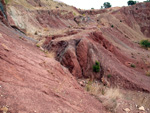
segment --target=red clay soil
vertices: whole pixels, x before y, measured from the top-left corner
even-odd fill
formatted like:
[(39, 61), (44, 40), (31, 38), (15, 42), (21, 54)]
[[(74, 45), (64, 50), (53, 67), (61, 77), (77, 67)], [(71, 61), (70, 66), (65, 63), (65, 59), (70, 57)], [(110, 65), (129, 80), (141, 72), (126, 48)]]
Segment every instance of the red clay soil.
[[(127, 89), (150, 92), (150, 77), (145, 75), (150, 72), (150, 51), (143, 48), (138, 44), (141, 40), (150, 38), (150, 23), (149, 19), (150, 9), (150, 3), (142, 3), (127, 7), (119, 8), (111, 8), (106, 10), (78, 11), (81, 14), (76, 16), (73, 12), (56, 9), (54, 10), (43, 10), (46, 4), (44, 4), (39, 0), (36, 4), (34, 1), (24, 0), (31, 4), (31, 9), (29, 10), (19, 4), (12, 4), (8, 6), (9, 11), (7, 13), (10, 24), (17, 28), (23, 29), (34, 36), (34, 33), (42, 39), (45, 35), (45, 41), (42, 46), (45, 50), (56, 53), (55, 59), (47, 58), (44, 52), (33, 46), (29, 37), (21, 36), (15, 31), (7, 27), (1, 23), (0, 26), (0, 82), (0, 103), (1, 111), (6, 106), (11, 113), (22, 112), (29, 112), (49, 113), (60, 112), (75, 113), (79, 112), (84, 113), (97, 113), (105, 112), (100, 102), (87, 94), (78, 84), (75, 78), (85, 78), (96, 79), (102, 82), (109, 87), (112, 86), (116, 86)], [(93, 72), (93, 66), (96, 61), (100, 62), (100, 72), (97, 73)], [(42, 38), (42, 31), (47, 31), (49, 34), (49, 30), (56, 31), (55, 35), (45, 34)], [(36, 7), (36, 10), (32, 10), (32, 5)], [(28, 18), (27, 19), (23, 17), (25, 13)], [(57, 33), (56, 29), (62, 32)], [(11, 11), (15, 15), (11, 16)], [(17, 15), (21, 15), (20, 19)], [(14, 13), (18, 11), (18, 14)]]
[[(127, 7), (124, 7), (112, 13), (115, 15), (115, 16), (123, 22), (124, 22), (128, 25), (135, 30), (136, 30), (143, 33), (145, 36), (150, 37), (150, 15), (149, 17), (150, 11), (150, 3), (146, 2), (144, 3), (139, 3), (135, 5)], [(140, 28), (137, 29), (136, 25), (139, 25)]]
[(32, 113), (36, 112), (39, 113), (57, 113), (61, 112), (70, 113), (101, 113), (105, 112), (105, 111), (100, 102), (88, 94), (80, 87), (75, 79), (65, 67), (64, 67), (58, 62), (53, 59), (45, 57), (45, 54), (36, 47), (27, 42), (18, 36), (16, 32), (8, 28), (0, 22), (0, 112), (4, 113), (6, 111), (12, 113), (23, 113), (21, 112)]
[[(108, 84), (109, 87), (113, 85), (130, 89), (138, 90), (143, 91), (150, 92), (150, 77), (146, 74), (150, 72), (150, 59), (149, 61), (150, 52), (145, 49), (140, 47), (139, 43), (140, 41), (149, 37), (149, 30), (150, 20), (149, 22), (150, 3), (141, 3), (133, 6), (120, 8), (112, 8), (107, 10), (108, 12), (103, 13), (97, 10), (92, 14), (88, 11), (83, 11), (86, 13), (86, 17), (80, 16), (74, 20), (84, 25), (79, 28), (84, 28), (80, 33), (69, 36), (65, 36), (50, 41), (46, 40), (43, 47), (49, 51), (52, 51), (56, 53), (56, 59), (63, 65), (68, 68), (71, 73), (75, 76), (79, 78), (86, 77), (93, 79), (95, 78), (103, 82)], [(101, 69), (99, 73), (94, 73), (92, 69), (95, 61), (99, 61), (101, 65)], [(92, 23), (85, 23), (85, 18), (89, 18), (89, 20), (92, 20)], [(107, 79), (107, 75), (111, 75), (111, 77)], [(81, 13), (82, 15), (82, 11), (78, 11)], [(144, 19), (141, 18), (144, 17)]]
[[(102, 35), (102, 32), (98, 31), (94, 31), (90, 32), (88, 29), (86, 32), (81, 32), (76, 35), (69, 37), (65, 37), (54, 40), (53, 40), (48, 44), (43, 47), (47, 48), (50, 51), (56, 52), (56, 59), (63, 65), (68, 68), (71, 73), (75, 76), (79, 78), (84, 77), (89, 77), (92, 79), (96, 78), (97, 79), (101, 80), (103, 78), (101, 77), (106, 77), (107, 79), (106, 81), (102, 81), (104, 82), (108, 81), (113, 85), (126, 88), (129, 89), (139, 90), (143, 91), (150, 92), (150, 81), (149, 77), (145, 75), (145, 71), (140, 67), (143, 65), (145, 66), (144, 69), (147, 68), (145, 64), (139, 60), (138, 60), (140, 56), (135, 56), (136, 60), (126, 53), (122, 52), (120, 48), (116, 47)], [(101, 69), (99, 73), (97, 73), (93, 72), (93, 66), (95, 62), (95, 61), (99, 61), (101, 65)], [(139, 64), (140, 65), (136, 64), (136, 68), (132, 68), (130, 65), (133, 63), (139, 62)], [(110, 74), (111, 74), (111, 79), (106, 76)], [(140, 53), (141, 51), (135, 46), (135, 52), (137, 48)], [(125, 45), (129, 48), (130, 46), (131, 45), (123, 44)], [(131, 62), (131, 64), (127, 65), (126, 64), (127, 62)], [(118, 38), (120, 37), (115, 37)]]

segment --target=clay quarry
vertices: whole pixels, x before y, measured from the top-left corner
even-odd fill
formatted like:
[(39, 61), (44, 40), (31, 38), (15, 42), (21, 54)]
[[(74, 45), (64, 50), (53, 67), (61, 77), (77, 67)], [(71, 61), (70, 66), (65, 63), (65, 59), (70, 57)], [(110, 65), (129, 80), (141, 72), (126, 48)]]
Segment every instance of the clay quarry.
[(123, 7), (114, 7), (103, 9), (98, 9), (84, 10), (73, 7), (61, 2), (50, 0), (0, 0), (0, 113), (150, 113), (150, 45), (145, 46), (141, 45), (146, 43), (150, 44), (150, 17), (150, 2), (144, 2), (129, 6)]

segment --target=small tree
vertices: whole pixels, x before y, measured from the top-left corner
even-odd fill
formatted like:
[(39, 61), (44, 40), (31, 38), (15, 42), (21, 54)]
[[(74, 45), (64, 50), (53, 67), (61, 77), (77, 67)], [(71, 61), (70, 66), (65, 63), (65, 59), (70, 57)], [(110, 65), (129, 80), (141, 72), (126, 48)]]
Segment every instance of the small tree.
[(130, 0), (127, 2), (128, 6), (130, 5), (133, 5), (137, 3), (138, 2)]
[(110, 8), (111, 6), (112, 5), (108, 2), (106, 2), (103, 4), (104, 8)]
[(95, 65), (93, 65), (93, 72), (94, 72), (98, 73), (100, 70), (100, 64), (97, 60), (95, 63)]
[(146, 40), (141, 40), (140, 43), (141, 46), (146, 48), (150, 48), (150, 41)]
[(150, 0), (146, 0), (148, 1), (143, 1), (146, 2), (150, 2)]

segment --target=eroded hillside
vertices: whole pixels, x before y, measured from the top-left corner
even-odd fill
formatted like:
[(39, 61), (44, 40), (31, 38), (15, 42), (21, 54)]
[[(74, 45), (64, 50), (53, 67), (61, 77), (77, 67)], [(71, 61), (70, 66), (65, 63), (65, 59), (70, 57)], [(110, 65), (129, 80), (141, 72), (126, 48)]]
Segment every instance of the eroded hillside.
[[(92, 113), (103, 113), (105, 110), (101, 102), (91, 96), (77, 83), (77, 79), (83, 79), (88, 78), (92, 81), (96, 80), (100, 83), (104, 84), (107, 88), (113, 87), (117, 87), (133, 91), (150, 92), (150, 58), (149, 60), (150, 54), (149, 50), (142, 48), (139, 43), (142, 40), (150, 38), (150, 3), (139, 3), (133, 6), (119, 8), (112, 8), (100, 10), (80, 10), (62, 3), (51, 1), (53, 0), (8, 0), (7, 2), (1, 1), (2, 6), (0, 16), (0, 62), (0, 105), (1, 111), (8, 111), (13, 113), (20, 112), (28, 112), (49, 113), (49, 111), (56, 113), (60, 112), (75, 113), (79, 112)], [(97, 73), (93, 71), (93, 66), (97, 60), (100, 65), (100, 69)], [(117, 104), (116, 112), (121, 113), (123, 112), (124, 104)], [(84, 81), (78, 83), (85, 87), (86, 82)], [(133, 108), (133, 112), (140, 112), (135, 108)]]

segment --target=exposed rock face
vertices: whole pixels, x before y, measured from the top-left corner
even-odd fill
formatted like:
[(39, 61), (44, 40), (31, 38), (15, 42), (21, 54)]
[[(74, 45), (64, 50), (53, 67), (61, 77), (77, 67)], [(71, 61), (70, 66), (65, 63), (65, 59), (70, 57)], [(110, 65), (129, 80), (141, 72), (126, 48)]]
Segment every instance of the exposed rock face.
[(81, 88), (78, 84), (74, 77), (73, 77), (67, 69), (60, 65), (60, 63), (50, 58), (45, 57), (45, 54), (42, 52), (40, 50), (24, 40), (21, 40), (25, 37), (20, 38), (15, 31), (5, 26), (0, 23), (0, 112), (5, 112), (5, 111), (13, 113), (24, 112), (28, 113), (30, 112), (45, 113), (64, 112), (69, 113), (86, 112), (104, 113), (105, 111), (100, 102), (92, 97)]
[[(24, 35), (6, 27), (3, 23), (4, 16), (1, 11), (0, 16), (2, 23), (0, 23), (0, 77), (0, 101), (0, 108), (4, 106), (1, 110), (4, 109), (11, 112), (37, 112), (41, 113), (58, 112), (63, 112), (74, 113), (81, 112), (100, 113), (105, 112), (100, 102), (87, 94), (77, 83), (75, 78), (83, 78), (97, 79), (107, 86), (118, 86), (122, 88), (132, 89), (140, 91), (150, 92), (150, 80), (146, 73), (150, 71), (150, 52), (140, 47), (138, 42), (150, 36), (150, 20), (149, 22), (150, 3), (142, 3), (127, 7), (119, 8), (112, 8), (101, 10), (83, 11), (79, 11), (75, 8), (66, 5), (62, 3), (56, 3), (50, 0), (47, 1), (43, 0), (16, 0), (18, 1), (8, 2), (6, 9), (7, 9), (7, 18), (10, 26), (27, 34), (27, 36)], [(43, 41), (41, 49), (44, 51), (54, 52), (56, 54), (55, 58), (56, 60), (45, 57), (45, 54), (32, 45), (36, 41), (34, 39)], [(100, 64), (100, 71), (96, 73), (93, 70), (93, 66), (97, 60)], [(31, 35), (33, 39), (26, 37)]]
[[(73, 8), (62, 3), (58, 3), (51, 0), (45, 1), (47, 0), (31, 0), (25, 0), (21, 1), (12, 1), (14, 2), (9, 1), (7, 7), (7, 13), (9, 24), (12, 26), (16, 26), (14, 27), (18, 28), (29, 36), (35, 37), (35, 39), (39, 39), (42, 36), (46, 36), (50, 34), (53, 34), (54, 31), (53, 30), (65, 28), (69, 26), (77, 25), (76, 24), (76, 23), (73, 19), (75, 15), (79, 15), (79, 14), (76, 9)], [(34, 35), (35, 33), (39, 35)]]
[(0, 0), (0, 19), (4, 24), (8, 25), (7, 19), (5, 18), (7, 18), (6, 13), (6, 6), (4, 0)]
[[(56, 40), (53, 40), (48, 43), (44, 46), (46, 48), (50, 51), (52, 51), (56, 52), (56, 59), (63, 65), (68, 68), (71, 73), (75, 76), (79, 78), (83, 77), (87, 77), (93, 79), (95, 78), (101, 80), (105, 82), (102, 78), (103, 76), (106, 77), (110, 74), (113, 76), (107, 80), (112, 84), (126, 88), (133, 89), (141, 90), (150, 91), (148, 85), (150, 82), (147, 76), (146, 76), (141, 72), (139, 70), (133, 69), (130, 66), (132, 63), (135, 64), (136, 60), (134, 62), (134, 59), (129, 57), (126, 53), (124, 53), (117, 47), (116, 47), (102, 35), (102, 32), (96, 31), (91, 31), (93, 32), (85, 31), (87, 32), (82, 32), (77, 34), (77, 35), (70, 37), (57, 38)], [(92, 68), (95, 62), (95, 61), (99, 61), (101, 65), (101, 69), (99, 73), (95, 73)], [(136, 68), (141, 68), (142, 65), (144, 65), (141, 61), (139, 66), (138, 64)], [(127, 65), (126, 64), (127, 60), (129, 62), (130, 60), (131, 64)], [(144, 81), (142, 85), (140, 81)], [(138, 78), (135, 77), (138, 76)]]
[[(60, 38), (57, 40), (52, 41), (46, 45), (44, 47), (48, 49), (50, 51), (55, 51), (57, 55), (57, 57), (56, 59), (61, 62), (61, 64), (68, 68), (73, 75), (80, 78), (83, 77), (90, 77), (92, 79), (96, 78), (99, 79), (102, 77), (102, 68), (101, 71), (98, 73), (94, 73), (92, 68), (95, 62), (100, 60), (98, 54), (98, 48), (95, 46), (89, 41), (88, 42), (88, 37), (84, 37), (86, 38), (74, 38), (67, 40), (61, 40), (61, 38)], [(101, 33), (97, 33), (98, 36), (102, 36), (101, 35)], [(95, 32), (92, 34), (96, 34)], [(100, 37), (96, 37), (98, 38)]]
[(150, 14), (149, 16), (150, 12), (150, 3), (146, 2), (146, 3), (139, 4), (141, 3), (139, 3), (135, 5), (127, 7), (124, 7), (119, 10), (115, 12), (112, 13), (115, 15), (116, 15), (116, 17), (124, 22), (129, 26), (135, 30), (139, 31), (137, 32), (142, 32), (145, 36), (150, 37)]

